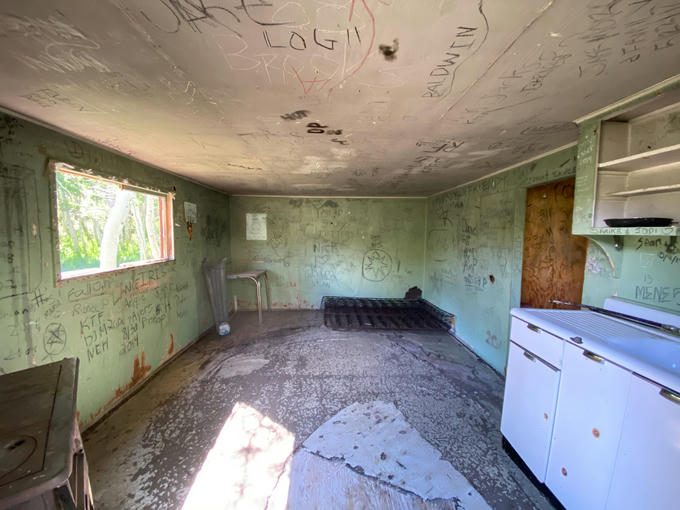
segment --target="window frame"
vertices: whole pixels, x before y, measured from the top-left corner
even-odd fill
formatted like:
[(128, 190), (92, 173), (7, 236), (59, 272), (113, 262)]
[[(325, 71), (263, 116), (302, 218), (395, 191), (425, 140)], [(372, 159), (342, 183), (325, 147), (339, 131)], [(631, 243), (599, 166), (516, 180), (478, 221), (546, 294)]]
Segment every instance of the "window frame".
[[(105, 177), (102, 172), (81, 166), (62, 159), (48, 159), (48, 167), (50, 190), (50, 206), (52, 218), (52, 244), (51, 248), (52, 252), (56, 286), (60, 286), (66, 282), (81, 281), (139, 269), (160, 264), (174, 263), (175, 259), (174, 226), (173, 206), (175, 191), (165, 191), (129, 182), (127, 178), (112, 176)], [(93, 269), (83, 273), (64, 276), (61, 269), (61, 253), (59, 233), (57, 186), (56, 177), (57, 172), (72, 174), (81, 177), (89, 178), (113, 184), (121, 188), (149, 195), (154, 195), (165, 199), (160, 216), (161, 258), (136, 262), (127, 263), (123, 266), (105, 270)]]

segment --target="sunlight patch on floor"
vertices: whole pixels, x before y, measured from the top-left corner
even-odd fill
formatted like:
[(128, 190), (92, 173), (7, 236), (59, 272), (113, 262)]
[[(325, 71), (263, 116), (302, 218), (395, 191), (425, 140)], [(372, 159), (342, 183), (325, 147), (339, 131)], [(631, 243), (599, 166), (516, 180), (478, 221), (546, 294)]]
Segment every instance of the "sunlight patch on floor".
[[(278, 508), (286, 508), (288, 487), (286, 464), (293, 452), (295, 435), (285, 428), (246, 404), (240, 402), (235, 405), (225, 423), (213, 447), (208, 454), (191, 488), (183, 506), (182, 510), (216, 510), (265, 508), (268, 503)], [(280, 497), (281, 501), (272, 500)], [(273, 494), (275, 486), (277, 491)]]

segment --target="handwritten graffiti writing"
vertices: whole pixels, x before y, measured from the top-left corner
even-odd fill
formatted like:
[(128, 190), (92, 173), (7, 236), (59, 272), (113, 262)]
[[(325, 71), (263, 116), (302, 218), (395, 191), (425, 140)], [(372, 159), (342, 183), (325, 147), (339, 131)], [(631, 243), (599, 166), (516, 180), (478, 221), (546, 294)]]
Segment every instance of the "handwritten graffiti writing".
[(666, 303), (674, 303), (680, 306), (680, 288), (676, 287), (662, 286), (636, 286), (635, 291), (635, 299), (661, 304)]
[(465, 142), (453, 140), (449, 141), (435, 141), (419, 140), (416, 144), (417, 147), (421, 147), (421, 152), (426, 153), (435, 153), (439, 152), (450, 153), (455, 151), (461, 147)]
[[(337, 39), (331, 39), (322, 35), (323, 32), (329, 32), (332, 34), (337, 34), (342, 32), (336, 30), (332, 31), (321, 30), (317, 27), (314, 27), (311, 35), (304, 36), (297, 31), (289, 30), (272, 34), (269, 29), (263, 31), (263, 39), (266, 47), (273, 49), (285, 49), (289, 48), (298, 51), (302, 51), (306, 50), (308, 46), (307, 41), (313, 42), (317, 46), (333, 52), (336, 48), (336, 43), (343, 41), (344, 37)], [(351, 47), (352, 40), (356, 38), (357, 42), (361, 45), (361, 39), (358, 27), (354, 26), (352, 29), (348, 28), (345, 29), (347, 45)]]
[(287, 120), (296, 120), (304, 118), (308, 116), (311, 112), (308, 110), (297, 110), (297, 111), (285, 114), (280, 116), (282, 119)]
[(445, 52), (444, 58), (430, 71), (426, 85), (426, 90), (421, 96), (425, 98), (436, 98), (445, 96), (450, 93), (454, 82), (457, 68), (471, 55), (475, 53), (486, 35), (486, 32), (477, 32), (479, 27), (458, 26), (456, 30), (456, 34), (452, 42)]

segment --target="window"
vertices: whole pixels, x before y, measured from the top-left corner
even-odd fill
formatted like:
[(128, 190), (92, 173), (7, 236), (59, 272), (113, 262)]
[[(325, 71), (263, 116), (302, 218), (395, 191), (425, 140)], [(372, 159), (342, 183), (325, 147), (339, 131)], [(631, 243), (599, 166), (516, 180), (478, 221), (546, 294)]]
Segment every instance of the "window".
[(53, 170), (56, 195), (56, 214), (58, 226), (58, 255), (60, 279), (65, 279), (173, 259), (172, 196), (114, 181), (90, 174), (61, 162), (50, 162)]

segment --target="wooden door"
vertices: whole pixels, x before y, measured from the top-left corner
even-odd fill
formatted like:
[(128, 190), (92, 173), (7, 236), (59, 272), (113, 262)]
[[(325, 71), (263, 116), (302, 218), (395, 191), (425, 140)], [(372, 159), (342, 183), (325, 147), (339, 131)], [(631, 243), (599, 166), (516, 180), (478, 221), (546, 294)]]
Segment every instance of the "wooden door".
[(527, 189), (526, 218), (525, 222), (521, 296), (521, 307), (554, 308), (558, 306), (550, 303), (551, 299), (581, 302), (587, 245), (587, 238), (571, 235), (574, 189), (574, 178)]

